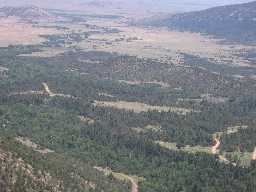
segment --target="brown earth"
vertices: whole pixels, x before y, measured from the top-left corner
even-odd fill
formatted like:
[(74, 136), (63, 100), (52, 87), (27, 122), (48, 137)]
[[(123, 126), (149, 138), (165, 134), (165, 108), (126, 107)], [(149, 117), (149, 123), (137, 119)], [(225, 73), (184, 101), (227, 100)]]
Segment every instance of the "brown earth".
[(0, 18), (0, 47), (5, 47), (9, 45), (14, 45), (21, 44), (25, 45), (38, 44), (44, 41), (45, 41), (45, 39), (39, 36), (43, 35), (47, 35), (56, 34), (59, 32), (57, 30), (53, 29), (39, 27), (35, 27), (30, 24), (21, 22), (15, 17), (9, 17), (7, 18)]

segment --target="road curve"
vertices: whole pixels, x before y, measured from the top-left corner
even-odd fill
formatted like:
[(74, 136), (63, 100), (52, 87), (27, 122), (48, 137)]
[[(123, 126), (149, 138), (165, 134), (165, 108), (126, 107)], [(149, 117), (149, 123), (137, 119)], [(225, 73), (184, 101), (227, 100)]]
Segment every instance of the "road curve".
[[(131, 192), (139, 192), (139, 188), (137, 183), (134, 178), (128, 175), (122, 173), (118, 173), (114, 172), (110, 169), (109, 168), (105, 168), (94, 166), (95, 169), (106, 174), (107, 175), (111, 173), (114, 175), (115, 178), (115, 175), (119, 175), (123, 176), (121, 177), (126, 179), (124, 180), (128, 180), (131, 184), (132, 185), (131, 188)], [(119, 176), (116, 176), (116, 179), (121, 179), (117, 177)]]
[(252, 160), (256, 161), (256, 146), (255, 148), (252, 156)]
[(213, 145), (211, 151), (213, 155), (214, 153), (214, 155), (218, 153), (218, 148), (219, 148), (221, 143), (219, 139), (215, 138), (214, 141), (215, 141), (215, 145)]

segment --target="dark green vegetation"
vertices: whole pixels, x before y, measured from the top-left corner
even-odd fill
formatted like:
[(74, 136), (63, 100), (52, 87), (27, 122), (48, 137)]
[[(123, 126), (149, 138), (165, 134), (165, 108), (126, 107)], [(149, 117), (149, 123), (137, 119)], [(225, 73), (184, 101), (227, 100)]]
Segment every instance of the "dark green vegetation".
[[(255, 81), (250, 79), (240, 80), (232, 78), (232, 72), (236, 73), (235, 69), (225, 65), (219, 73), (212, 73), (216, 68), (214, 64), (199, 58), (186, 55), (185, 63), (188, 67), (177, 66), (149, 59), (140, 59), (136, 57), (92, 51), (88, 52), (75, 48), (63, 54), (47, 58), (31, 57), (18, 55), (36, 51), (48, 47), (62, 47), (70, 42), (65, 42), (66, 36), (47, 36), (48, 42), (41, 45), (31, 46), (12, 46), (0, 49), (0, 65), (9, 69), (6, 75), (0, 77), (0, 131), (1, 135), (0, 156), (9, 152), (14, 153), (13, 161), (21, 157), (25, 164), (30, 164), (33, 168), (36, 179), (21, 169), (16, 172), (12, 165), (0, 158), (2, 167), (8, 167), (0, 172), (0, 185), (4, 188), (19, 192), (24, 191), (94, 191), (119, 192), (131, 190), (130, 183), (118, 181), (111, 176), (106, 177), (101, 173), (95, 170), (93, 166), (109, 167), (116, 172), (120, 172), (130, 175), (136, 175), (145, 179), (139, 183), (139, 192), (177, 192), (181, 191), (194, 192), (206, 191), (213, 192), (253, 192), (256, 188), (256, 169), (252, 167), (245, 168), (219, 162), (217, 156), (204, 153), (189, 153), (164, 149), (157, 145), (154, 141), (176, 142), (179, 146), (188, 145), (211, 146), (213, 134), (237, 123), (250, 125), (248, 130), (227, 136), (223, 136), (223, 150), (234, 150), (237, 142), (241, 143), (244, 151), (251, 152), (254, 144), (256, 108), (256, 98)], [(182, 107), (196, 110), (183, 116), (173, 112), (144, 112), (137, 114), (131, 111), (97, 107), (93, 105), (94, 100), (109, 101), (116, 101), (120, 100), (141, 102), (152, 105)], [(42, 154), (15, 141), (15, 137), (25, 137), (43, 147), (51, 149), (54, 153)], [(74, 97), (52, 96), (44, 92), (39, 94), (30, 91), (43, 91), (42, 82), (47, 83), (52, 92), (66, 94)], [(119, 80), (150, 82), (154, 81), (167, 83), (170, 87), (165, 87), (152, 83), (132, 85), (121, 82)], [(69, 35), (71, 41), (79, 42), (90, 34), (85, 33), (73, 33)], [(156, 125), (161, 127), (160, 131), (150, 130), (138, 133), (133, 128), (142, 128), (148, 125)], [(19, 175), (15, 185), (10, 185), (11, 174)], [(80, 115), (94, 120), (94, 124), (81, 121)], [(50, 181), (46, 183), (42, 181), (46, 174), (51, 174)], [(244, 70), (244, 76), (254, 72)], [(52, 183), (59, 183), (59, 185), (48, 185)], [(207, 97), (201, 96), (208, 93)], [(204, 66), (207, 70), (200, 68)]]
[(176, 29), (184, 31), (200, 32), (201, 33), (214, 36), (221, 39), (225, 39), (229, 41), (232, 41), (244, 43), (255, 44), (256, 42), (255, 38), (256, 32), (256, 24), (255, 19), (256, 15), (255, 11), (256, 7), (256, 1), (244, 4), (227, 6), (213, 8), (202, 11), (192, 12), (179, 14), (172, 16), (160, 20), (149, 22), (148, 20), (146, 24), (153, 25), (162, 26), (166, 26), (172, 29)]

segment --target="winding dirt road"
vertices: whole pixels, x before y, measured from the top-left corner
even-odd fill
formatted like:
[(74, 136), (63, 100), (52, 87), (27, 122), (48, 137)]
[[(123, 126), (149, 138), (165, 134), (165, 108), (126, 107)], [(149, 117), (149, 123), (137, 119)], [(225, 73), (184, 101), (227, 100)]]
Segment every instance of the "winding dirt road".
[(212, 147), (211, 151), (213, 155), (214, 155), (218, 154), (218, 159), (222, 162), (226, 163), (227, 164), (233, 164), (231, 165), (236, 166), (236, 163), (233, 163), (230, 161), (224, 156), (220, 154), (219, 154), (219, 150), (218, 150), (220, 147), (221, 143), (220, 139), (216, 138), (214, 139), (215, 143)]
[(55, 97), (53, 96), (57, 95), (52, 92), (51, 91), (49, 87), (46, 83), (42, 83), (43, 86), (45, 91), (50, 97)]
[(94, 168), (99, 171), (104, 173), (106, 175), (114, 174), (112, 175), (117, 179), (122, 180), (126, 180), (130, 182), (132, 186), (131, 187), (131, 192), (139, 192), (139, 188), (137, 183), (134, 178), (128, 175), (121, 173), (117, 173), (112, 171), (111, 169), (107, 168), (97, 167), (95, 166)]
[(218, 149), (219, 149), (221, 143), (219, 139), (215, 138), (214, 141), (215, 141), (215, 145), (213, 145), (211, 151), (213, 155), (214, 153), (214, 155), (218, 153)]
[(252, 160), (255, 161), (256, 161), (256, 146), (255, 148), (252, 156)]
[(45, 93), (49, 95), (50, 97), (54, 97), (59, 96), (59, 97), (72, 98), (74, 99), (77, 98), (71, 95), (68, 95), (64, 94), (54, 93), (52, 92), (47, 84), (48, 83), (42, 83), (42, 84), (44, 88)]
[(33, 91), (33, 90), (21, 92), (16, 92), (9, 94), (9, 96), (22, 95), (48, 95), (50, 97), (56, 97), (56, 96), (68, 98), (76, 99), (77, 97), (70, 95), (55, 93), (52, 92), (47, 84), (48, 83), (42, 83), (43, 87), (43, 90), (41, 91)]

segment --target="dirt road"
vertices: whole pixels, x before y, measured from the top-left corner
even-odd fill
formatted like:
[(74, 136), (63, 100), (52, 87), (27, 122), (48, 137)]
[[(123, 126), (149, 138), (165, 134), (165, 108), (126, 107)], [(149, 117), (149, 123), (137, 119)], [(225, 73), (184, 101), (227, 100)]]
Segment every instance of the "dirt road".
[(46, 93), (51, 97), (53, 97), (57, 95), (53, 93), (50, 89), (46, 83), (42, 83), (43, 86)]
[(212, 155), (213, 153), (214, 155), (218, 153), (218, 149), (219, 149), (221, 143), (219, 139), (215, 138), (214, 141), (215, 141), (215, 145), (213, 145), (211, 151), (212, 151)]
[(57, 97), (55, 96), (70, 98), (76, 98), (73, 96), (64, 94), (54, 93), (52, 92), (47, 84), (48, 83), (42, 83), (43, 87), (44, 87), (44, 91), (51, 97)]
[(97, 167), (95, 166), (94, 168), (101, 172), (102, 172), (106, 175), (108, 175), (112, 174), (116, 179), (124, 181), (128, 181), (130, 182), (132, 186), (131, 187), (131, 192), (139, 192), (139, 190), (137, 182), (133, 177), (122, 173), (117, 173), (112, 171), (111, 169), (107, 168)]
[(218, 159), (222, 162), (227, 163), (225, 164), (230, 164), (230, 163), (234, 166), (236, 166), (236, 164), (231, 162), (224, 156), (220, 154), (219, 154), (219, 150), (218, 150), (220, 147), (221, 143), (220, 139), (216, 138), (213, 140), (215, 141), (215, 145), (213, 145), (211, 151), (213, 155), (214, 155), (218, 154)]
[(256, 146), (255, 148), (252, 156), (252, 160), (256, 161)]

